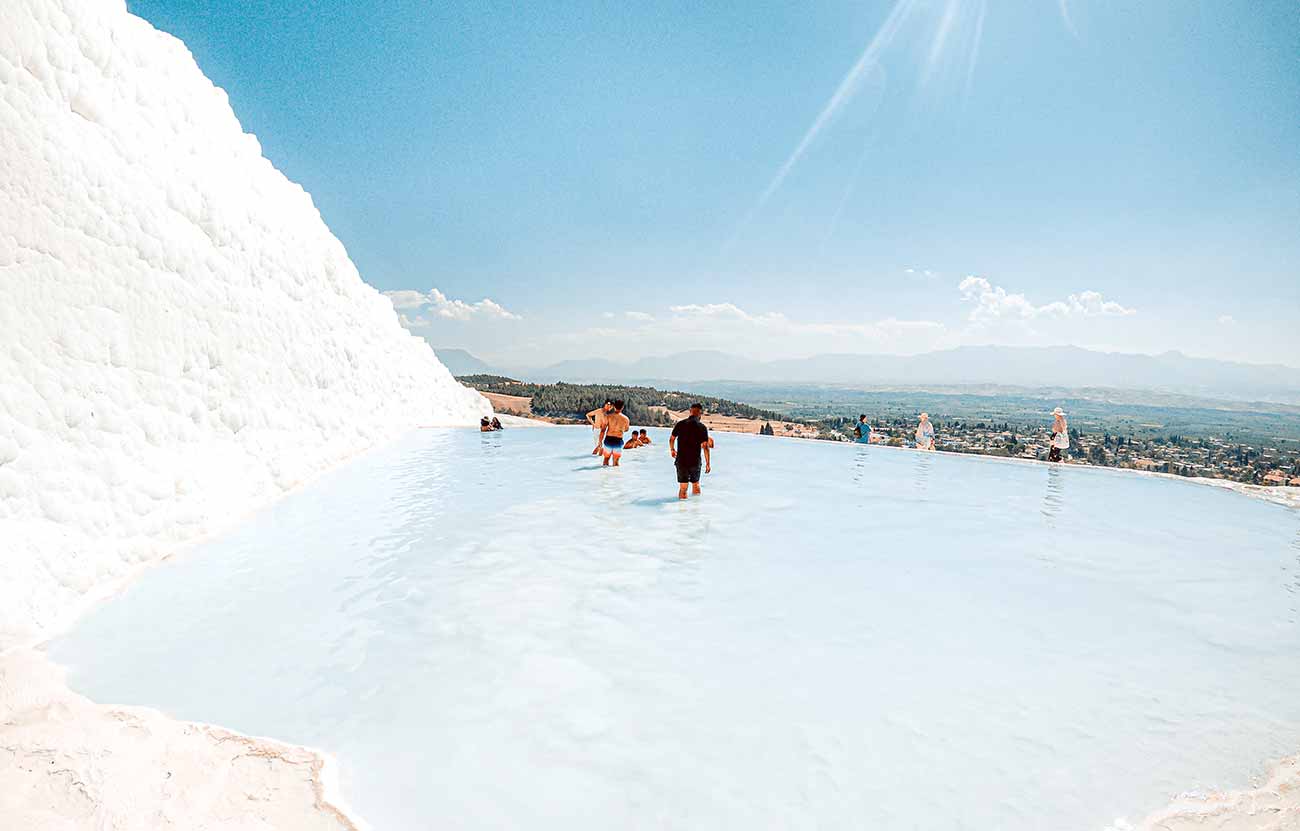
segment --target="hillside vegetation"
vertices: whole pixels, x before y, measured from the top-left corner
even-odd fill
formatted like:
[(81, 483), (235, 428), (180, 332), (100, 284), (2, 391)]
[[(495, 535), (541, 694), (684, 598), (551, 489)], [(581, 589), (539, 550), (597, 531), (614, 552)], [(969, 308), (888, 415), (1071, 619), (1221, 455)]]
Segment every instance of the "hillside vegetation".
[(708, 413), (749, 419), (790, 420), (775, 412), (726, 399), (678, 391), (665, 391), (650, 387), (603, 384), (572, 384), (568, 383), (540, 384), (525, 382), (503, 376), (478, 374), (458, 377), (463, 384), (485, 393), (527, 397), (531, 398), (531, 411), (536, 416), (583, 421), (586, 413), (602, 405), (606, 399), (621, 399), (625, 401), (625, 412), (634, 424), (669, 426), (674, 419), (665, 411), (683, 411), (693, 403), (702, 403)]

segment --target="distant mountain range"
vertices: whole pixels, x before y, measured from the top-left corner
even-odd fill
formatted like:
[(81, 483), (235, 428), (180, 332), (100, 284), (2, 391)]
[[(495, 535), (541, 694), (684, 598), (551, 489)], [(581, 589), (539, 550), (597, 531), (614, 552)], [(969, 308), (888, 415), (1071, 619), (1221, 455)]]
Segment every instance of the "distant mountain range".
[(475, 374), (500, 374), (485, 362), (463, 349), (457, 348), (441, 348), (435, 347), (434, 352), (439, 359), (454, 376), (459, 376)]
[[(655, 383), (661, 386), (706, 381), (732, 381), (774, 383), (944, 385), (998, 385), (1028, 387), (1090, 387), (1161, 390), (1208, 397), (1300, 404), (1300, 369), (1281, 365), (1258, 365), (1189, 357), (1176, 351), (1155, 355), (1098, 352), (1077, 347), (1033, 347), (969, 346), (911, 356), (832, 354), (764, 362), (717, 351), (694, 351), (621, 363), (600, 359), (572, 360), (537, 369), (502, 368), (496, 373), (531, 381)], [(466, 373), (453, 368), (454, 375), (495, 371), (463, 350), (436, 350), (441, 359), (444, 352), (457, 352), (456, 367), (475, 366)]]

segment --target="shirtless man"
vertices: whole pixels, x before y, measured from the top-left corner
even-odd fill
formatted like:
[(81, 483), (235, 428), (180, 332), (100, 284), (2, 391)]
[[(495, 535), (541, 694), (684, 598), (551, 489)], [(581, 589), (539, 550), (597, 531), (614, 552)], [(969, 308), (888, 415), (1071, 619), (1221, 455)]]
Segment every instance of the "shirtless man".
[(620, 460), (624, 445), (623, 436), (630, 428), (630, 421), (622, 412), (624, 405), (624, 401), (620, 399), (612, 402), (613, 411), (605, 416), (605, 426), (602, 432), (603, 456), (603, 466), (609, 466), (611, 458), (614, 466), (619, 466)]
[(592, 427), (595, 438), (595, 446), (591, 455), (600, 455), (602, 451), (602, 442), (606, 419), (613, 407), (613, 402), (607, 398), (602, 407), (592, 410), (586, 414), (586, 418)]
[(637, 438), (637, 446), (649, 445), (653, 443), (649, 437), (646, 429), (642, 428), (639, 432), (639, 436)]

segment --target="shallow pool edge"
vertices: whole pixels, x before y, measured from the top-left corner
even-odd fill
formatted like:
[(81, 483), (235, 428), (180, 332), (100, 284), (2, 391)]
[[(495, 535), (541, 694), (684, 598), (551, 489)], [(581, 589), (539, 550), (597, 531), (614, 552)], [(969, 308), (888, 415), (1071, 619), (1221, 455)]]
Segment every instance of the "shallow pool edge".
[(1201, 792), (1187, 792), (1174, 798), (1169, 805), (1151, 814), (1135, 825), (1123, 819), (1117, 820), (1105, 831), (1195, 831), (1213, 828), (1222, 831), (1286, 831), (1300, 827), (1300, 754), (1272, 763), (1256, 786), (1232, 790)]
[[(150, 708), (97, 704), (67, 687), (66, 672), (41, 651), (15, 648), (0, 657), (0, 745), (10, 752), (0, 765), (0, 781), (11, 796), (0, 805), (0, 825), (35, 829), (68, 827), (67, 822), (82, 822), (87, 827), (135, 827), (143, 807), (151, 816), (185, 825), (198, 821), (216, 826), (252, 824), (317, 831), (370, 831), (369, 825), (352, 811), (338, 790), (338, 764), (328, 753), (267, 738), (244, 735), (218, 726), (178, 720)], [(141, 775), (150, 769), (167, 774), (161, 779)]]

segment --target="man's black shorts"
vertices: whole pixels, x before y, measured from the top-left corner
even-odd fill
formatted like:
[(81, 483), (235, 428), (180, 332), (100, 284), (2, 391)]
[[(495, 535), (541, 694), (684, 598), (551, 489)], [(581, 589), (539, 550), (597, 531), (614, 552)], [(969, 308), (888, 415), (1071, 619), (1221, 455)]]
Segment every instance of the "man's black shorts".
[(683, 484), (698, 484), (700, 481), (702, 466), (699, 462), (690, 466), (685, 466), (680, 464), (676, 465), (678, 483)]

